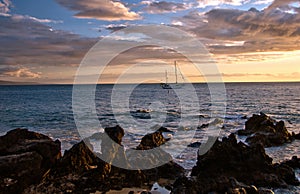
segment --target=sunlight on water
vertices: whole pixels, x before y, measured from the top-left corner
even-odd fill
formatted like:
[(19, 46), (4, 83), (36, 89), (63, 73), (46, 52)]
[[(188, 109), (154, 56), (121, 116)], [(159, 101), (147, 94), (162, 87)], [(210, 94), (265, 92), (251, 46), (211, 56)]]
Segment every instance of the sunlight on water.
[[(197, 148), (186, 147), (183, 152), (178, 155), (175, 150), (193, 142), (199, 142), (204, 141), (209, 132), (205, 128), (195, 130), (199, 126), (213, 122), (216, 118), (210, 118), (211, 110), (210, 94), (206, 84), (194, 84), (199, 98), (200, 107), (192, 103), (185, 103), (186, 107), (182, 107), (179, 98), (171, 91), (161, 89), (159, 85), (141, 85), (134, 89), (129, 100), (129, 109), (122, 107), (122, 96), (120, 96), (120, 106), (113, 111), (111, 107), (111, 101), (112, 85), (98, 85), (95, 97), (96, 107), (96, 114), (87, 109), (83, 111), (80, 120), (86, 125), (83, 133), (87, 136), (97, 132), (103, 132), (104, 127), (113, 126), (119, 123), (125, 130), (125, 136), (122, 141), (126, 148), (133, 148), (137, 146), (144, 135), (155, 131), (155, 126), (162, 125), (173, 131), (170, 142), (166, 145), (166, 149), (174, 157), (176, 162), (188, 169), (192, 168), (196, 161)], [(1, 135), (5, 134), (8, 130), (21, 127), (40, 132), (62, 141), (62, 149), (68, 149), (81, 139), (77, 131), (73, 116), (72, 105), (72, 86), (66, 85), (58, 85), (56, 86), (0, 86), (0, 131)], [(300, 132), (300, 83), (238, 83), (236, 84), (226, 84), (227, 100), (227, 112), (223, 129), (220, 133), (221, 137), (244, 128), (245, 121), (255, 113), (263, 112), (279, 120), (284, 120), (288, 129), (296, 133)], [(295, 142), (279, 147), (266, 148), (267, 153), (274, 158), (274, 162), (279, 162), (290, 158), (294, 155), (299, 155), (300, 141)], [(89, 115), (97, 114), (101, 127), (96, 127), (89, 123)], [(184, 109), (189, 110), (184, 113), (185, 119), (182, 119)], [(85, 103), (86, 99), (81, 99), (81, 104)]]

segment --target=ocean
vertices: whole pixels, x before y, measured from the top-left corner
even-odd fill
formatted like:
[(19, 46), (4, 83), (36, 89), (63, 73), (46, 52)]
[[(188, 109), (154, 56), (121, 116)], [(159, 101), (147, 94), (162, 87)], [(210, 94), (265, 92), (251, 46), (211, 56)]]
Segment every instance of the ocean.
[[(181, 98), (177, 96), (175, 92), (162, 89), (159, 84), (143, 84), (136, 86), (129, 96), (120, 94), (117, 98), (112, 100), (113, 85), (97, 85), (94, 101), (96, 109), (95, 113), (87, 111), (76, 118), (85, 126), (86, 130), (78, 132), (74, 118), (72, 106), (72, 85), (35, 85), (13, 86), (0, 86), (0, 134), (3, 135), (8, 131), (15, 128), (27, 128), (47, 135), (62, 142), (62, 150), (68, 149), (82, 139), (83, 134), (91, 134), (103, 131), (103, 128), (119, 124), (126, 132), (123, 143), (126, 148), (132, 148), (136, 146), (144, 135), (154, 131), (157, 125), (162, 125), (173, 131), (175, 135), (171, 138), (172, 143), (168, 148), (169, 153), (174, 157), (175, 161), (187, 169), (191, 169), (195, 165), (197, 152), (197, 148), (187, 147), (178, 153), (178, 147), (205, 139), (206, 134), (205, 129), (195, 129), (199, 126), (212, 122), (223, 125), (223, 129), (220, 131), (219, 138), (243, 128), (246, 120), (254, 114), (264, 113), (278, 120), (283, 120), (290, 132), (300, 133), (300, 83), (226, 83), (226, 114), (216, 118), (211, 118), (211, 94), (207, 84), (193, 84), (199, 101), (197, 105), (183, 103)], [(289, 159), (294, 155), (300, 156), (300, 141), (295, 142), (278, 147), (266, 148), (267, 153), (277, 162)], [(88, 122), (90, 114), (97, 115), (100, 125), (95, 126)], [(90, 85), (81, 85), (82, 92), (88, 91)], [(182, 120), (182, 103), (187, 113)], [(128, 107), (123, 107), (120, 102), (126, 102)], [(83, 104), (87, 103), (85, 99), (81, 99)], [(200, 122), (193, 123), (195, 119)], [(239, 141), (245, 141), (241, 137)], [(299, 178), (299, 170), (296, 174)], [(224, 123), (220, 122), (224, 119)]]

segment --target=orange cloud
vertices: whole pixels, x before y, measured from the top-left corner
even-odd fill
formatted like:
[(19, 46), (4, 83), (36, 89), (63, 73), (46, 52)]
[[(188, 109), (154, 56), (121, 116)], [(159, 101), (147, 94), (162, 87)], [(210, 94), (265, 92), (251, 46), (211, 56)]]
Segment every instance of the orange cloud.
[[(274, 2), (264, 10), (260, 11), (254, 8), (252, 8), (247, 11), (232, 9), (214, 9), (205, 13), (200, 13), (197, 11), (193, 11), (182, 17), (174, 19), (173, 23), (180, 23), (179, 27), (192, 33), (202, 39), (204, 38), (211, 52), (219, 54), (249, 52), (274, 51), (281, 51), (300, 50), (300, 9), (292, 4), (296, 0), (287, 0), (285, 1), (279, 0)], [(234, 46), (226, 44), (229, 41), (243, 41), (245, 44)], [(218, 45), (209, 43), (217, 41)]]
[(76, 11), (75, 17), (80, 18), (89, 18), (93, 19), (110, 21), (125, 20), (136, 20), (141, 19), (141, 16), (137, 13), (133, 11), (130, 11), (128, 7), (127, 7), (120, 1), (104, 0), (106, 1), (92, 0), (55, 0), (59, 3), (69, 9)]
[(34, 79), (35, 78), (39, 78), (41, 77), (41, 73), (39, 72), (34, 72), (29, 69), (30, 68), (22, 67), (13, 67), (9, 68), (1, 68), (0, 71), (0, 75), (5, 76), (15, 77), (20, 78), (30, 78)]

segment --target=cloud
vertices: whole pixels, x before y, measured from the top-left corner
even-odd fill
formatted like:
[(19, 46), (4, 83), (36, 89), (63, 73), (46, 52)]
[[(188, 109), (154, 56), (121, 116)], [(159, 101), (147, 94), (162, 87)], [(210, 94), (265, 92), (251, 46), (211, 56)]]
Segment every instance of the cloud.
[(225, 73), (215, 74), (197, 75), (189, 75), (189, 77), (205, 78), (210, 77), (219, 77), (221, 76), (223, 78), (247, 78), (252, 77), (263, 78), (267, 78), (275, 80), (282, 79), (292, 80), (297, 78), (300, 76), (300, 72), (294, 72), (290, 73), (282, 73), (278, 74), (268, 73)]
[(142, 4), (146, 4), (147, 6), (144, 10), (149, 13), (154, 14), (166, 13), (171, 12), (175, 12), (188, 9), (191, 8), (191, 4), (182, 3), (178, 3), (162, 1), (157, 1), (153, 2), (147, 1), (143, 1)]
[(130, 11), (128, 7), (127, 7), (120, 1), (107, 0), (103, 1), (95, 0), (56, 0), (58, 3), (71, 10), (77, 11), (77, 12), (74, 17), (81, 18), (89, 18), (93, 19), (110, 21), (125, 20), (136, 20), (141, 19), (141, 16), (137, 13), (133, 11)]
[(219, 74), (208, 74), (200, 76), (201, 77), (220, 77), (220, 76), (225, 78), (226, 77), (243, 77), (258, 76), (273, 77), (276, 75), (265, 73), (221, 73)]
[[(72, 34), (68, 32), (56, 30), (46, 25), (47, 21), (40, 21), (35, 18), (27, 16), (12, 15), (10, 16), (0, 16), (0, 21), (1, 25), (0, 32), (0, 69), (2, 66), (2, 75), (20, 77), (40, 78), (41, 74), (31, 71), (32, 68), (49, 68), (50, 66), (59, 67), (73, 67), (79, 65), (84, 55), (97, 41), (97, 39), (88, 38), (84, 38), (78, 35)], [(12, 69), (7, 69), (8, 67)]]
[(129, 25), (123, 24), (110, 24), (106, 26), (105, 25), (105, 29), (110, 30), (112, 32), (114, 32), (125, 28)]
[(10, 12), (10, 8), (12, 5), (10, 0), (0, 0), (0, 15), (4, 15), (9, 13)]
[(203, 8), (209, 6), (217, 6), (225, 4), (229, 5), (233, 5), (236, 6), (244, 4), (249, 2), (249, 0), (198, 0), (198, 7)]
[(6, 15), (8, 16), (12, 16), (10, 17), (14, 20), (20, 20), (18, 21), (25, 20), (29, 20), (33, 22), (46, 23), (55, 23), (53, 24), (63, 23), (63, 21), (59, 20), (58, 20), (42, 19), (26, 15), (19, 15), (16, 14), (12, 15)]
[[(253, 8), (247, 11), (232, 9), (214, 9), (204, 13), (193, 11), (186, 15), (173, 21), (173, 23), (180, 23), (182, 28), (205, 40), (211, 51), (215, 53), (229, 53), (244, 52), (267, 51), (275, 51), (296, 50), (300, 49), (300, 16), (298, 12), (298, 8), (292, 4), (294, 1), (289, 0), (281, 1), (275, 1), (268, 7), (264, 10), (260, 11)], [(244, 41), (244, 44), (235, 47), (226, 45), (227, 41)], [(217, 46), (209, 43), (210, 41), (215, 42), (217, 39), (219, 46)], [(288, 9), (293, 9), (294, 13), (289, 12)]]
[(275, 0), (257, 0), (253, 2), (253, 4), (260, 5), (269, 4), (273, 2)]
[(28, 68), (26, 67), (0, 67), (0, 76), (5, 76), (21, 78), (31, 78), (29, 79), (41, 78), (41, 72), (34, 72)]

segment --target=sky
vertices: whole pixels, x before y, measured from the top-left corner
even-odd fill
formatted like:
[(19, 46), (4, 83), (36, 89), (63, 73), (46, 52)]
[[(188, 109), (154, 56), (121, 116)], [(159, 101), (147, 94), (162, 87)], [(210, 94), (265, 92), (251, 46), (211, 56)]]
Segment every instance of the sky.
[[(133, 27), (145, 25), (158, 25), (175, 28), (187, 33), (201, 43), (209, 53), (209, 57), (213, 60), (218, 69), (218, 74), (226, 82), (300, 81), (300, 0), (156, 0), (25, 0), (0, 0), (0, 80), (4, 81), (27, 82), (32, 82), (44, 84), (70, 84), (74, 82), (78, 68), (86, 55), (95, 44), (109, 36), (115, 38), (111, 43), (123, 41), (138, 42), (144, 38), (141, 34), (129, 40), (125, 40), (119, 37), (121, 31)], [(155, 82), (164, 81), (166, 69), (172, 82), (173, 61), (177, 59), (180, 69), (186, 78), (194, 82), (206, 82), (206, 78), (217, 76), (213, 73), (204, 75), (195, 72), (194, 65), (190, 62), (174, 48), (167, 49), (152, 45), (133, 48), (117, 55), (107, 66), (103, 72), (98, 72), (97, 68), (93, 69), (94, 74), (101, 74), (98, 82), (103, 83), (113, 83), (126, 71), (130, 69), (126, 82), (138, 82), (142, 79)], [(210, 65), (209, 61), (206, 65)]]

